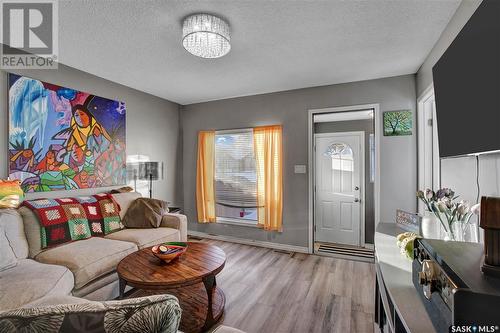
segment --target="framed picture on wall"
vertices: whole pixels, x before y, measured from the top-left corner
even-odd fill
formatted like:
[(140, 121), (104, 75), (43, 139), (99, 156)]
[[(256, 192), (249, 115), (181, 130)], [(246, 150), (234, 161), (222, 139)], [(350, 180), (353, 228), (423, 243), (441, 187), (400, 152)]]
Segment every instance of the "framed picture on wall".
[(38, 192), (92, 188), (126, 184), (126, 112), (125, 103), (26, 77), (9, 73), (9, 147), (8, 151), (9, 165), (9, 178), (20, 180), (22, 189), (26, 192)]
[(404, 110), (400, 111), (388, 111), (383, 113), (384, 136), (401, 136), (412, 135), (412, 127), (413, 119), (412, 112), (408, 110)]

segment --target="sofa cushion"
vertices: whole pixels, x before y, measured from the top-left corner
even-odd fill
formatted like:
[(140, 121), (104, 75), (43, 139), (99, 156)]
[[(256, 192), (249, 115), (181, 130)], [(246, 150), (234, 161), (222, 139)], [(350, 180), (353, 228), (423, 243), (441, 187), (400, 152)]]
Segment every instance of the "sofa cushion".
[(27, 259), (29, 250), (28, 245), (24, 231), (24, 227), (22, 218), (18, 211), (13, 209), (0, 209), (0, 227), (3, 227), (5, 229), (5, 233), (11, 247), (15, 254), (18, 259)]
[(141, 194), (137, 192), (130, 192), (126, 193), (120, 193), (112, 194), (113, 199), (117, 202), (121, 209), (120, 210), (120, 218), (123, 219), (129, 207), (134, 200), (141, 197)]
[(53, 265), (46, 265), (30, 259), (21, 259), (15, 267), (0, 272), (0, 310), (5, 310), (19, 307), (48, 295), (67, 295), (71, 293), (74, 285), (73, 275), (66, 267)]
[(115, 233), (106, 236), (107, 239), (111, 239), (123, 241), (132, 242), (140, 249), (151, 246), (161, 243), (171, 241), (180, 241), (179, 231), (175, 229), (171, 228), (167, 228), (159, 227), (161, 228), (139, 229), (125, 229)]
[(17, 259), (15, 253), (14, 253), (5, 234), (5, 230), (2, 225), (1, 227), (0, 225), (0, 271), (11, 268), (17, 265)]
[(62, 332), (128, 332), (132, 333), (147, 332), (159, 332), (172, 333), (177, 332), (180, 323), (181, 309), (177, 299), (170, 295), (156, 295), (145, 297), (116, 301), (67, 304), (19, 309), (6, 312), (0, 314), (0, 331), (8, 333), (21, 332), (45, 332), (49, 333)]
[[(73, 289), (72, 295), (76, 297), (81, 297), (90, 300), (103, 301), (115, 298), (119, 296), (119, 278), (117, 272), (112, 272), (97, 279), (79, 289)], [(97, 298), (92, 296), (96, 296), (97, 294)]]
[(75, 280), (75, 289), (81, 288), (93, 280), (114, 271), (119, 261), (129, 254), (138, 250), (134, 243), (96, 237), (87, 239), (65, 244), (61, 246), (45, 250), (37, 255), (35, 259), (40, 262), (65, 266), (73, 273)]

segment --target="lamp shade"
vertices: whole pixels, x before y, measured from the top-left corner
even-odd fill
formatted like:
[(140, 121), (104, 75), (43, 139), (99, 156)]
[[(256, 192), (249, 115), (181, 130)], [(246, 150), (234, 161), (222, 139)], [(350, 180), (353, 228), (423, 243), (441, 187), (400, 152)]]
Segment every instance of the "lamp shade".
[(162, 163), (158, 162), (139, 162), (139, 166), (138, 179), (143, 180), (158, 180), (161, 178), (162, 174), (161, 169)]

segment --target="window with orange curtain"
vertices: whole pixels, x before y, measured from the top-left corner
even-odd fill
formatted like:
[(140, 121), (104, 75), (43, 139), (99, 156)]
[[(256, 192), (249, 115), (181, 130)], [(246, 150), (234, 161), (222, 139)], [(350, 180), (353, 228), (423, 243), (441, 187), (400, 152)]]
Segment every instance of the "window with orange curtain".
[(274, 126), (266, 126), (254, 128), (254, 146), (257, 175), (257, 192), (258, 214), (258, 225), (266, 230), (275, 231), (282, 231), (282, 211), (283, 207), (282, 172), (282, 126), (276, 125)]
[(280, 125), (246, 129), (215, 131), (203, 131), (199, 132), (198, 149), (197, 178), (197, 199), (198, 219), (199, 223), (215, 222), (257, 226), (269, 231), (282, 231), (282, 129)]

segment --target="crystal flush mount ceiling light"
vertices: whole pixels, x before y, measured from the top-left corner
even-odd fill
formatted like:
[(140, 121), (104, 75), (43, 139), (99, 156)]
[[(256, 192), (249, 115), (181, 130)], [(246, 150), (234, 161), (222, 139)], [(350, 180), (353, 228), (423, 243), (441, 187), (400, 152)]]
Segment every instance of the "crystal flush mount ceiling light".
[(185, 18), (183, 22), (183, 39), (182, 37), (183, 46), (187, 51), (196, 56), (204, 58), (218, 58), (227, 54), (231, 50), (230, 39), (230, 31), (229, 24), (221, 18), (208, 14), (200, 13), (191, 15)]

